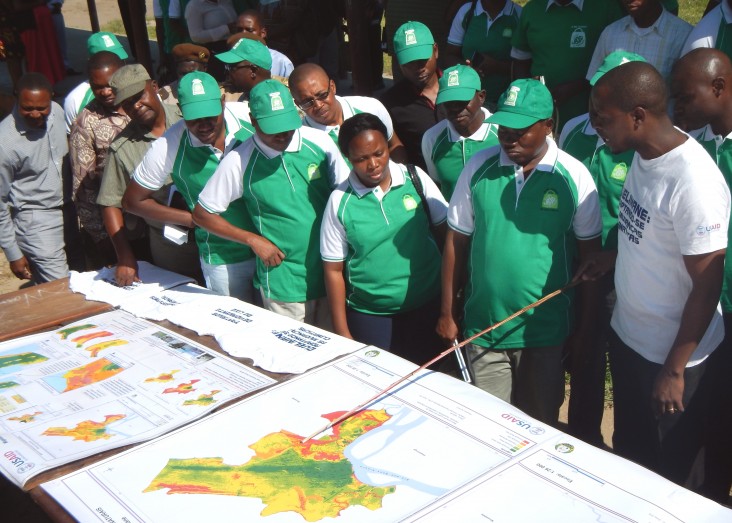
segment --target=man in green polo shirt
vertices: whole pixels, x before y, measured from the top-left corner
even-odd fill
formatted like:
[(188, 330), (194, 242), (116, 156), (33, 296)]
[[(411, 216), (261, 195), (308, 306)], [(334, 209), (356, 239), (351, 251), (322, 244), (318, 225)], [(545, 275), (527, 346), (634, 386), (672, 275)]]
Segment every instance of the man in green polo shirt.
[[(598, 312), (597, 325), (589, 335), (589, 339), (573, 335), (568, 341), (567, 351), (570, 355), (571, 378), (568, 421), (571, 434), (597, 446), (603, 446), (601, 424), (604, 411), (606, 363), (606, 351), (610, 332), (610, 321), (615, 301), (614, 273), (610, 272), (598, 280)], [(560, 148), (582, 162), (589, 170), (597, 187), (603, 226), (602, 237), (602, 249), (608, 251), (617, 250), (618, 232), (618, 211), (620, 198), (626, 175), (633, 159), (634, 151), (630, 150), (614, 154), (598, 135), (591, 123), (591, 113), (585, 113), (569, 121), (564, 127), (558, 142)], [(614, 51), (606, 57), (590, 81), (592, 86), (607, 72), (617, 66), (630, 61), (646, 61), (642, 56), (624, 51)], [(578, 304), (580, 310), (584, 305)]]
[[(254, 136), (229, 153), (201, 192), (194, 213), (194, 220), (200, 226), (217, 235), (249, 246), (258, 258), (255, 286), (260, 290), (265, 308), (301, 321), (328, 327), (330, 323), (319, 246), (320, 225), (327, 200), (333, 187), (347, 178), (349, 170), (332, 140), (325, 132), (303, 126), (298, 111), (287, 88), (275, 80), (266, 80), (253, 88), (250, 94), (251, 120), (256, 132)], [(247, 231), (229, 222), (222, 215), (239, 197), (243, 198), (257, 232)]]
[(535, 0), (526, 4), (522, 10), (517, 30), (513, 34), (511, 56), (513, 60), (513, 78), (543, 77), (555, 101), (558, 115), (557, 130), (559, 132), (566, 121), (585, 112), (588, 105), (590, 89), (585, 77), (596, 43), (606, 26), (622, 17), (624, 13), (617, 2), (602, 0)]
[(482, 107), (486, 94), (481, 88), (481, 80), (477, 72), (471, 67), (463, 65), (457, 65), (445, 70), (439, 81), (439, 91), (435, 102), (444, 106), (448, 118), (441, 121), (426, 131), (422, 139), (422, 152), (430, 177), (439, 183), (444, 197), (449, 200), (452, 195), (459, 176), (468, 160), (479, 151), (498, 144), (497, 132), (498, 126), (485, 121), (491, 114), (487, 109)]
[[(536, 79), (515, 80), (501, 98), (497, 112), (487, 120), (499, 125), (498, 137), (501, 147), (481, 150), (465, 166), (451, 199), (448, 214), (449, 229), (443, 256), (443, 285), (441, 315), (437, 330), (443, 338), (452, 341), (458, 337), (456, 295), (465, 280), (464, 335), (469, 337), (570, 282), (575, 252), (582, 259), (600, 247), (601, 221), (596, 188), (588, 171), (582, 164), (559, 149), (551, 138), (553, 105), (550, 91)], [(555, 425), (564, 396), (563, 345), (572, 325), (570, 297), (562, 295), (475, 340), (468, 351), (478, 386), (513, 404), (540, 421)]]
[[(123, 205), (126, 210), (147, 219), (154, 219), (165, 223), (170, 235), (187, 235), (187, 230), (195, 227), (191, 213), (197, 202), (199, 194), (218, 166), (224, 155), (254, 133), (250, 123), (248, 105), (235, 102), (224, 104), (217, 81), (205, 72), (192, 72), (182, 77), (178, 86), (179, 102), (184, 120), (176, 123), (159, 139), (155, 141), (140, 165), (135, 170), (123, 198)], [(251, 303), (255, 300), (252, 283), (255, 267), (253, 252), (244, 245), (221, 238), (201, 228), (195, 228), (195, 238), (201, 257), (201, 266), (207, 287), (220, 294), (233, 296)], [(185, 201), (186, 210), (161, 205), (152, 198), (154, 192), (160, 189), (170, 177)], [(222, 217), (231, 223), (245, 230), (254, 230), (243, 199), (233, 201)]]

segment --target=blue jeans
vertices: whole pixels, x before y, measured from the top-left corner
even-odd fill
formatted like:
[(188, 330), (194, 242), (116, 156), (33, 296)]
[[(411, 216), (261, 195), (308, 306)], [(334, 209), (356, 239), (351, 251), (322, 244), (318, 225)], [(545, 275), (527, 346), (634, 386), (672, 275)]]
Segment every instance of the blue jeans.
[(241, 262), (229, 264), (212, 265), (205, 262), (201, 258), (201, 266), (207, 288), (218, 294), (237, 298), (248, 303), (254, 303), (254, 297), (255, 291), (252, 283), (256, 269), (256, 262), (254, 257), (252, 259)]

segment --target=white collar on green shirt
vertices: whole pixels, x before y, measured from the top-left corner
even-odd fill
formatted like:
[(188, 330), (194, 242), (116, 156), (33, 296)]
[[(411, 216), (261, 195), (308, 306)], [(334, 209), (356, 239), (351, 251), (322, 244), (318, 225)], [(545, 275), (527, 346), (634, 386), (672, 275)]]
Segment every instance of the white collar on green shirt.
[[(558, 148), (555, 141), (547, 136), (548, 147), (544, 156), (535, 168), (535, 170), (548, 171), (553, 171), (558, 159)], [(501, 149), (500, 156), (500, 166), (514, 166), (515, 169), (520, 167), (508, 157), (503, 149)]]
[[(366, 187), (360, 180), (353, 170), (349, 175), (349, 183), (359, 199), (372, 192), (381, 193), (376, 195), (380, 200), (384, 193), (382, 193), (380, 187)], [(391, 187), (395, 187), (404, 185), (406, 176), (404, 171), (405, 167), (390, 160), (388, 165), (391, 175)]]
[(584, 0), (572, 0), (569, 4), (565, 5), (564, 6), (559, 4), (556, 0), (548, 0), (547, 3), (546, 10), (548, 11), (549, 7), (552, 5), (556, 5), (559, 7), (567, 7), (570, 5), (575, 5), (581, 12), (583, 8), (583, 4)]
[(698, 141), (703, 142), (714, 140), (718, 146), (726, 140), (732, 140), (732, 133), (728, 134), (725, 138), (720, 135), (716, 135), (713, 131), (710, 124), (707, 124), (706, 126), (700, 129), (687, 133)]
[[(282, 152), (275, 150), (263, 143), (255, 133), (253, 137), (257, 149), (269, 159), (271, 159), (282, 154)], [(290, 153), (300, 151), (302, 139), (299, 129), (296, 129), (294, 134), (290, 142), (284, 152), (288, 152)]]
[[(495, 21), (495, 20), (502, 16), (509, 16), (514, 10), (517, 6), (512, 0), (506, 0), (504, 7), (495, 18), (491, 19)], [(481, 2), (477, 0), (474, 12), (474, 16), (479, 16), (485, 12), (488, 17), (490, 21), (490, 17), (483, 7)]]
[[(456, 131), (452, 123), (446, 120), (448, 131), (449, 140), (452, 142), (456, 142), (462, 140), (471, 140), (481, 142), (486, 139), (491, 125), (484, 121), (475, 133), (468, 137), (464, 137)], [(483, 107), (481, 109), (484, 115), (484, 120), (491, 116), (492, 113)]]
[[(226, 132), (224, 148), (226, 152), (235, 138), (235, 133), (239, 131), (242, 127), (238, 120), (231, 112), (224, 109), (225, 126)], [(223, 151), (219, 151), (214, 146), (201, 142), (196, 136), (189, 132), (186, 127), (186, 132), (188, 133), (192, 147), (207, 147), (220, 153)]]
[[(303, 118), (303, 123), (309, 127), (321, 130), (327, 133), (334, 129), (337, 135), (338, 131), (339, 133), (340, 125), (332, 126), (324, 125), (310, 118), (306, 114)], [(335, 95), (335, 99), (341, 106), (344, 121), (350, 117), (354, 116), (355, 112), (346, 98)]]

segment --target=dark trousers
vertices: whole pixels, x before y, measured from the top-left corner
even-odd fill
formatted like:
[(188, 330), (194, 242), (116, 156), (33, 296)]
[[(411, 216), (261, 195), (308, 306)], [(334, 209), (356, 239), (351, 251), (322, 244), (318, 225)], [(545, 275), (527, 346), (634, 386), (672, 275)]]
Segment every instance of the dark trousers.
[(436, 334), (435, 329), (440, 310), (440, 300), (438, 298), (418, 308), (404, 313), (389, 315), (375, 315), (359, 312), (352, 309), (347, 309), (347, 321), (349, 329), (355, 340), (388, 350), (419, 365), (423, 364), (439, 353), (444, 344)]
[(704, 387), (709, 389), (709, 413), (706, 426), (704, 444), (704, 481), (698, 492), (720, 503), (729, 504), (729, 492), (732, 488), (732, 445), (730, 439), (732, 432), (732, 313), (724, 313), (725, 339), (715, 352), (716, 356), (714, 364), (710, 365), (707, 371), (709, 380), (705, 379)]
[(704, 424), (707, 416), (709, 401), (708, 387), (700, 387), (701, 383), (708, 378), (706, 370), (714, 365), (718, 350), (700, 364), (687, 368), (684, 373), (684, 390), (682, 401), (685, 411), (672, 414), (664, 414), (656, 418), (650, 401), (655, 380), (662, 366), (647, 360), (622, 342), (613, 331), (610, 343), (610, 363), (614, 394), (614, 423), (613, 446), (615, 453), (650, 469), (680, 485), (685, 484), (704, 439)]
[(585, 348), (582, 356), (569, 355), (573, 362), (570, 380), (570, 392), (568, 412), (568, 420), (569, 432), (574, 436), (596, 446), (603, 446), (601, 427), (604, 412), (605, 382), (608, 342), (612, 331), (610, 323), (616, 299), (614, 284), (614, 273), (609, 273), (598, 282), (599, 292), (602, 300), (598, 312), (597, 327), (591, 344)]

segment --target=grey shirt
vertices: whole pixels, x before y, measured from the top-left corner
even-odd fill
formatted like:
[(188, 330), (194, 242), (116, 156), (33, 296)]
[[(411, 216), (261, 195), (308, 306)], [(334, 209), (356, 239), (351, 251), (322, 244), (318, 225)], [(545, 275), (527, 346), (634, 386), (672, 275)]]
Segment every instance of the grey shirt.
[(0, 150), (0, 245), (9, 261), (14, 261), (22, 258), (22, 253), (17, 245), (12, 217), (19, 211), (28, 210), (42, 210), (62, 207), (63, 201), (62, 172), (65, 157), (68, 153), (68, 144), (65, 129), (63, 109), (53, 101), (45, 129), (30, 128), (19, 114), (17, 104), (10, 115), (0, 122), (0, 139), (2, 143)]

